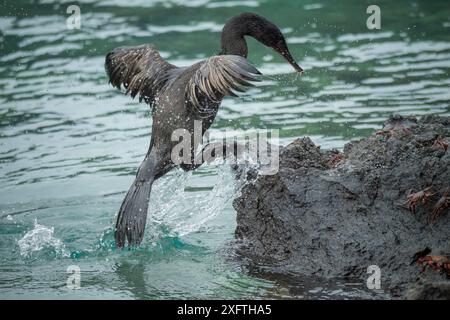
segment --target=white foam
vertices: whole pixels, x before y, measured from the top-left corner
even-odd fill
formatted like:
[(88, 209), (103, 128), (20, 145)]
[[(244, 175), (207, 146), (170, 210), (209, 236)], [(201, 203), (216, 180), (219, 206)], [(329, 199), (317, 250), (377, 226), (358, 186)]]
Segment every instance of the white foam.
[(193, 183), (192, 172), (181, 174), (176, 174), (167, 178), (162, 181), (158, 181), (156, 187), (154, 184), (152, 195), (150, 201), (150, 221), (155, 224), (169, 226), (171, 236), (184, 236), (190, 233), (196, 232), (203, 228), (207, 228), (207, 223), (212, 220), (223, 211), (227, 203), (234, 198), (239, 190), (236, 184), (242, 184), (244, 181), (236, 181), (228, 165), (210, 166), (205, 165), (204, 168), (209, 167), (208, 170), (217, 170), (217, 174), (213, 179), (210, 191), (196, 192), (186, 192), (184, 188)]
[(35, 252), (41, 251), (45, 248), (49, 248), (54, 250), (58, 254), (64, 256), (68, 255), (64, 245), (61, 240), (53, 236), (54, 231), (54, 227), (47, 227), (43, 225), (38, 224), (36, 219), (34, 223), (34, 228), (26, 233), (18, 242), (20, 250), (20, 254), (25, 257), (29, 257)]

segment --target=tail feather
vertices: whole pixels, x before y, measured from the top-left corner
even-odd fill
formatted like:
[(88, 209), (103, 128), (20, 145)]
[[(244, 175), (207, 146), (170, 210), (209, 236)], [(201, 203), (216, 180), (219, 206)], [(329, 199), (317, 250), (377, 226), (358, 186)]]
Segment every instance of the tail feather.
[(117, 217), (115, 231), (115, 236), (116, 246), (120, 248), (125, 246), (126, 240), (130, 246), (138, 246), (142, 241), (146, 224), (147, 214), (151, 189), (154, 179), (153, 170), (149, 169), (150, 162), (146, 159), (141, 166), (136, 179), (128, 191), (122, 203)]
[(128, 192), (120, 208), (116, 223), (115, 234), (116, 245), (122, 248), (125, 244), (125, 236), (130, 246), (138, 246), (141, 242), (143, 238), (146, 223), (149, 199), (153, 180), (151, 181), (133, 183)]

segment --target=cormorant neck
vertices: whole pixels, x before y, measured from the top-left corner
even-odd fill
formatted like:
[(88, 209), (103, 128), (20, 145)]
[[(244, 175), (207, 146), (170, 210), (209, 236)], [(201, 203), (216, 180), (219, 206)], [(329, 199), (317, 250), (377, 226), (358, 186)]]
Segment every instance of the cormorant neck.
[(248, 53), (248, 49), (246, 41), (242, 32), (238, 25), (234, 24), (226, 24), (222, 32), (221, 41), (221, 55), (237, 55), (242, 57), (247, 58)]
[(222, 51), (221, 54), (229, 54), (238, 55), (246, 58), (248, 53), (247, 43), (246, 42), (244, 36), (250, 36), (267, 46), (274, 47), (278, 40), (282, 40), (283, 36), (279, 30), (275, 25), (264, 18), (254, 13), (246, 12), (233, 17), (227, 21), (222, 31), (221, 42)]
[(245, 40), (244, 36), (251, 36), (264, 45), (271, 48), (281, 55), (294, 67), (296, 71), (302, 73), (303, 69), (298, 65), (291, 55), (287, 46), (286, 41), (281, 31), (276, 25), (264, 18), (254, 13), (243, 13), (231, 18), (225, 25), (222, 31), (221, 40), (221, 53), (219, 54), (238, 55), (247, 58), (248, 52), (247, 44)]
[(256, 15), (248, 13), (244, 13), (231, 18), (224, 26), (221, 37), (221, 48), (222, 50), (220, 54), (238, 55), (246, 58), (248, 54), (248, 48), (244, 36), (253, 36), (252, 27)]

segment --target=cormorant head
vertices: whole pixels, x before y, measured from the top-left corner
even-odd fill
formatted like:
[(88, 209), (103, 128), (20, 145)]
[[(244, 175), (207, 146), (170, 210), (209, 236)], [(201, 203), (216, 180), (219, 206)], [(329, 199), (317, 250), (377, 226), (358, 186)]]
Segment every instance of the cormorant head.
[(297, 63), (292, 56), (289, 50), (286, 42), (284, 37), (281, 32), (280, 30), (279, 33), (275, 36), (271, 40), (267, 46), (271, 47), (273, 49), (285, 58), (288, 62), (288, 63), (292, 65), (296, 71), (302, 74), (304, 71)]
[[(245, 36), (251, 36), (266, 46), (272, 48), (286, 59), (294, 68), (298, 73), (303, 73), (303, 69), (299, 66), (292, 56), (289, 50), (284, 36), (279, 28), (274, 24), (263, 17), (253, 13), (242, 13), (230, 19), (224, 27), (222, 35), (222, 47), (227, 47), (227, 41), (231, 42), (236, 40), (236, 38), (243, 38)], [(246, 57), (246, 45), (244, 49)]]

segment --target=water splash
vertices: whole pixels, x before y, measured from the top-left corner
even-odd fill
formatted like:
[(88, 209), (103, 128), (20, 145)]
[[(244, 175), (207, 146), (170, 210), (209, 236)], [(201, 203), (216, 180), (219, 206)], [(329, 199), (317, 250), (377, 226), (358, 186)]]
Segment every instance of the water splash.
[[(219, 166), (205, 166), (205, 169), (214, 170), (216, 171), (214, 182), (208, 191), (203, 188), (197, 192), (196, 188), (189, 186), (193, 177), (191, 172), (173, 175), (168, 179), (161, 181), (153, 187), (150, 213), (150, 226), (149, 230), (153, 237), (170, 236), (182, 237), (188, 234), (202, 230), (207, 231), (209, 222), (222, 212), (225, 207), (236, 195), (239, 190), (238, 185), (243, 183), (242, 179), (235, 180), (228, 164)], [(158, 234), (154, 234), (159, 232), (164, 231), (164, 235)]]
[(26, 233), (18, 242), (19, 247), (21, 256), (28, 258), (32, 256), (35, 252), (48, 251), (59, 256), (63, 256), (65, 257), (69, 255), (64, 245), (60, 239), (54, 237), (54, 228), (52, 227), (50, 228), (43, 225), (38, 224), (37, 219), (35, 219), (34, 228)]

